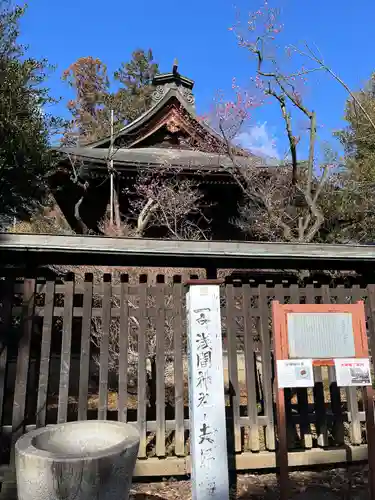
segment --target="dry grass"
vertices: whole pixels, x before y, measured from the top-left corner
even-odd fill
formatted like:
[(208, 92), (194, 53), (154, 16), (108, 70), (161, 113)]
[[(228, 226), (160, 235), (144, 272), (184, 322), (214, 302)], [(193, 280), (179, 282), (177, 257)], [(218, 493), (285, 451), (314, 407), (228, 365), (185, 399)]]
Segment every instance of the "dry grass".
[[(329, 470), (294, 472), (290, 473), (291, 485), (291, 498), (307, 500), (327, 499), (370, 500), (367, 489), (368, 485), (368, 466), (358, 465), (345, 468), (334, 468)], [(236, 479), (236, 485), (231, 488), (231, 499), (243, 500), (247, 499), (258, 500), (274, 500), (279, 499), (279, 491), (277, 478), (275, 474), (239, 474)], [(191, 484), (189, 480), (179, 481), (173, 480), (166, 481), (134, 484), (131, 493), (131, 500), (191, 500)]]

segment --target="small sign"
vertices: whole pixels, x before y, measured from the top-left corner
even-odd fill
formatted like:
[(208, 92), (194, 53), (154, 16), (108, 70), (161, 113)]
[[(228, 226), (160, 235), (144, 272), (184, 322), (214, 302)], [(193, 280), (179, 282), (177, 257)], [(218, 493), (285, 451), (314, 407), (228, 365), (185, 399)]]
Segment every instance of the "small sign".
[(358, 359), (349, 358), (347, 359), (334, 359), (336, 375), (337, 386), (344, 386), (371, 386), (371, 375), (369, 359), (368, 358)]
[(297, 360), (288, 359), (284, 360), (277, 360), (277, 365), (278, 387), (281, 388), (290, 388), (313, 387), (314, 383), (313, 367), (311, 359), (301, 359)]

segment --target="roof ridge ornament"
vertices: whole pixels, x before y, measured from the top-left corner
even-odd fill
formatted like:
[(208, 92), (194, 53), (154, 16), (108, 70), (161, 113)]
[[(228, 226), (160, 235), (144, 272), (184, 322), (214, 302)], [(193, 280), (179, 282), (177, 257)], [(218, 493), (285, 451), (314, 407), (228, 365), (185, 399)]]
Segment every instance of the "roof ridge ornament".
[(178, 63), (177, 59), (174, 59), (173, 65), (171, 73), (167, 73), (156, 75), (153, 80), (153, 84), (155, 89), (152, 95), (152, 102), (155, 104), (162, 100), (169, 90), (173, 89), (177, 90), (186, 102), (187, 106), (194, 108), (195, 100), (192, 90), (195, 81), (181, 75), (178, 71)]

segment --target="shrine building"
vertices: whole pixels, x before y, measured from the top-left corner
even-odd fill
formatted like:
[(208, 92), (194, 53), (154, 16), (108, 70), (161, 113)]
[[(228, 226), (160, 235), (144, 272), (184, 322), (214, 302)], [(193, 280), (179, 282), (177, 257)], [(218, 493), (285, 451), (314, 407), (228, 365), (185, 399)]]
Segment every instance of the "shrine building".
[[(178, 171), (179, 177), (191, 179), (199, 184), (199, 190), (205, 195), (199, 208), (204, 217), (194, 223), (202, 224), (202, 229), (208, 229), (204, 226), (209, 224), (210, 237), (215, 240), (240, 240), (246, 237), (233, 222), (238, 212), (238, 205), (241, 200), (241, 190), (229, 171), (234, 164), (227, 153), (227, 145), (222, 136), (212, 129), (205, 120), (198, 117), (195, 110), (195, 100), (193, 92), (194, 81), (179, 74), (176, 64), (172, 72), (158, 75), (153, 80), (154, 90), (150, 109), (120, 130), (114, 137), (112, 159), (116, 177), (114, 183), (119, 202), (121, 214), (126, 216), (129, 211), (129, 196), (140, 169), (148, 168), (159, 169), (168, 166)], [(99, 233), (98, 224), (106, 212), (110, 196), (108, 168), (108, 157), (111, 140), (109, 136), (98, 141), (82, 146), (58, 148), (59, 156), (58, 169), (49, 182), (56, 201), (72, 229), (78, 233), (82, 231), (75, 214), (77, 202), (82, 199), (79, 209), (81, 219), (90, 231)], [(242, 163), (261, 159), (240, 148), (235, 148), (236, 161)], [(163, 237), (163, 233), (156, 227), (151, 227), (146, 232), (146, 237)], [(74, 158), (76, 172), (72, 171), (72, 158)], [(268, 167), (278, 167), (277, 163)], [(85, 188), (85, 197), (81, 196)]]

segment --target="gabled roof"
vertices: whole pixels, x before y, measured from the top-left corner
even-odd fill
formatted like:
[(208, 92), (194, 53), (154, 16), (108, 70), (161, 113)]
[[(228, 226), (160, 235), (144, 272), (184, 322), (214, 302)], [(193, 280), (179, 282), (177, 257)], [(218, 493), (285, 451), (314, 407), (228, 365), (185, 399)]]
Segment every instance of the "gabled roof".
[[(226, 144), (221, 135), (211, 128), (207, 122), (199, 118), (195, 111), (195, 101), (192, 91), (194, 85), (193, 81), (179, 74), (175, 65), (172, 73), (157, 75), (152, 82), (155, 87), (152, 107), (133, 121), (121, 129), (115, 136), (115, 143), (127, 148), (139, 147), (141, 142), (165, 126), (175, 129), (180, 129), (187, 135), (200, 140), (198, 149), (208, 152), (225, 150)], [(108, 148), (110, 144), (110, 136), (102, 139), (85, 146), (91, 149)], [(253, 156), (252, 154), (236, 147), (238, 155), (245, 156)]]
[[(155, 76), (153, 83), (155, 89), (152, 96), (153, 104), (150, 109), (116, 133), (114, 144), (114, 152), (111, 156), (117, 168), (126, 172), (142, 167), (154, 167), (167, 165), (187, 170), (194, 170), (215, 173), (220, 170), (222, 174), (234, 165), (227, 152), (227, 144), (223, 137), (210, 127), (208, 123), (198, 117), (195, 111), (195, 101), (192, 91), (195, 82), (179, 74), (175, 65), (172, 72)], [(110, 136), (81, 147), (65, 147), (57, 148), (58, 152), (73, 156), (81, 160), (90, 171), (106, 167), (110, 154)], [(268, 168), (286, 166), (285, 162), (274, 159), (264, 159), (240, 148), (235, 148), (233, 152), (237, 164), (246, 165), (250, 164)]]

